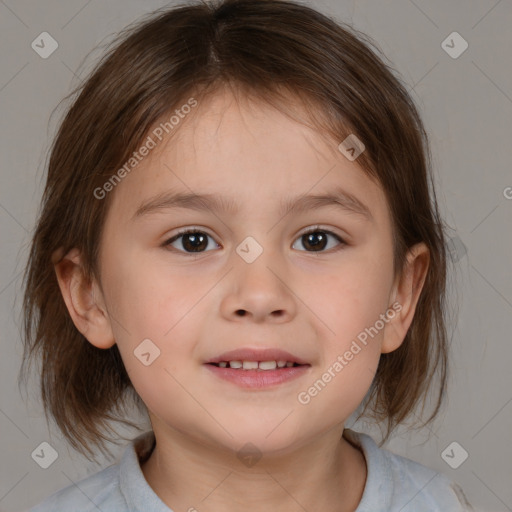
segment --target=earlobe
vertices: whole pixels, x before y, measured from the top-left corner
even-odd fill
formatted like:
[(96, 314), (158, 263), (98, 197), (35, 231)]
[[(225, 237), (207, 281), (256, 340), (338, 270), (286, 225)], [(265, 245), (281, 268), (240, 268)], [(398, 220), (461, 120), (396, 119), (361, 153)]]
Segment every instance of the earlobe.
[(55, 271), (61, 292), (69, 313), (76, 327), (87, 339), (90, 343), (98, 348), (107, 349), (113, 346), (115, 342), (109, 318), (105, 308), (99, 302), (104, 303), (96, 284), (85, 277), (82, 266), (80, 252), (76, 249), (72, 249), (63, 257), (58, 258), (57, 253), (53, 259)]
[(414, 317), (416, 307), (424, 285), (428, 270), (430, 258), (428, 247), (422, 242), (415, 245), (408, 251), (406, 264), (401, 275), (395, 284), (391, 295), (395, 297), (391, 307), (396, 313), (386, 326), (381, 347), (381, 353), (388, 353), (393, 351), (400, 347), (404, 340)]

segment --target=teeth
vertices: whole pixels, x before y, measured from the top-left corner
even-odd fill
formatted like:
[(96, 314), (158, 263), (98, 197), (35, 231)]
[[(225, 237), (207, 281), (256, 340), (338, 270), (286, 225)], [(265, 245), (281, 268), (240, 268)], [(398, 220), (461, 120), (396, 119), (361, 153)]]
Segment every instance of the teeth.
[(256, 361), (241, 361), (223, 361), (218, 363), (219, 367), (225, 368), (229, 367), (234, 369), (255, 370), (253, 369), (268, 370), (273, 370), (277, 368), (292, 367), (294, 366), (294, 362), (280, 361), (264, 361), (260, 362)]
[(276, 369), (277, 365), (276, 361), (266, 361), (264, 362), (260, 362), (259, 364), (259, 368), (263, 370), (271, 370)]

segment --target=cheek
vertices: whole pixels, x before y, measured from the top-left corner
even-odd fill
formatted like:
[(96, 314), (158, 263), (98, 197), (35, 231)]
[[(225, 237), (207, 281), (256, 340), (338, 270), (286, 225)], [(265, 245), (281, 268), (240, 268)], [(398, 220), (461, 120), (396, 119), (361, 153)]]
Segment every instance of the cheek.
[(391, 263), (384, 258), (377, 258), (368, 251), (367, 255), (359, 253), (352, 258), (347, 257), (340, 269), (316, 280), (317, 286), (309, 288), (314, 292), (309, 294), (307, 303), (321, 321), (316, 322), (318, 339), (324, 340), (323, 356), (320, 365), (318, 389), (325, 385), (322, 400), (327, 412), (330, 407), (350, 410), (357, 407), (370, 387), (380, 359), (382, 336), (388, 323), (381, 321), (381, 315), (385, 315), (389, 307), (388, 298), (391, 279)]
[(128, 331), (134, 338), (147, 337), (161, 338), (175, 323), (175, 319), (189, 302), (186, 297), (188, 288), (184, 286), (179, 274), (146, 257), (129, 250), (123, 253), (124, 257), (109, 262), (108, 271), (105, 277), (105, 289), (109, 290), (108, 300), (114, 317), (113, 328), (116, 329), (115, 323), (121, 324), (125, 327), (124, 331), (119, 332), (119, 324), (117, 328), (120, 335), (125, 336)]
[[(183, 368), (186, 363), (192, 363), (194, 342), (198, 337), (201, 317), (205, 316), (205, 301), (199, 301), (205, 295), (210, 285), (202, 281), (192, 282), (188, 276), (171, 268), (166, 269), (160, 262), (149, 261), (147, 256), (142, 264), (142, 258), (125, 258), (116, 265), (111, 267), (105, 283), (109, 292), (107, 308), (111, 313), (111, 324), (117, 344), (128, 372), (133, 372), (133, 383), (140, 377), (141, 389), (145, 387), (146, 375), (152, 375), (147, 384), (151, 389), (157, 374), (160, 381), (170, 378), (166, 370), (172, 373), (177, 368)], [(149, 359), (155, 361), (147, 368), (135, 357), (142, 343), (145, 343), (150, 353)]]
[(314, 287), (309, 276), (304, 277), (304, 289), (308, 290), (306, 303), (317, 317), (322, 320), (322, 334), (326, 340), (334, 339), (341, 342), (353, 339), (363, 330), (376, 322), (389, 306), (388, 299), (391, 283), (391, 267), (383, 261), (354, 252), (352, 256), (345, 259), (338, 269), (331, 270), (328, 274), (314, 276)]

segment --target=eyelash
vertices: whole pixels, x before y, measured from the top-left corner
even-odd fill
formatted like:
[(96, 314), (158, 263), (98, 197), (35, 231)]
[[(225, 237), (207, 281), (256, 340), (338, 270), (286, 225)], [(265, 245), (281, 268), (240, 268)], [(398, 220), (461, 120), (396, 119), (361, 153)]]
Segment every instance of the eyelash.
[[(177, 249), (171, 246), (172, 243), (185, 235), (193, 233), (201, 233), (213, 239), (212, 236), (198, 228), (187, 228), (182, 230), (181, 230), (172, 237), (163, 243), (162, 246), (170, 250), (185, 254), (185, 255), (196, 256), (210, 251), (189, 252)], [(316, 251), (302, 251), (300, 252), (323, 253), (331, 253), (339, 251), (347, 244), (340, 236), (329, 230), (324, 229), (320, 226), (315, 226), (297, 236), (297, 240), (309, 234), (319, 232), (324, 233), (333, 237), (340, 243), (339, 247), (325, 251), (326, 250)]]

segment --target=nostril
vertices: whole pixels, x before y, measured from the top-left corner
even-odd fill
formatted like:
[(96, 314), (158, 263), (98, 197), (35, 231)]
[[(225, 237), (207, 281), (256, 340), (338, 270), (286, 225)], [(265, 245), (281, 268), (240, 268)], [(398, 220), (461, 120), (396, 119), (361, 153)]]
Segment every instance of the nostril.
[(239, 316), (245, 316), (246, 312), (245, 310), (237, 310), (236, 314)]

